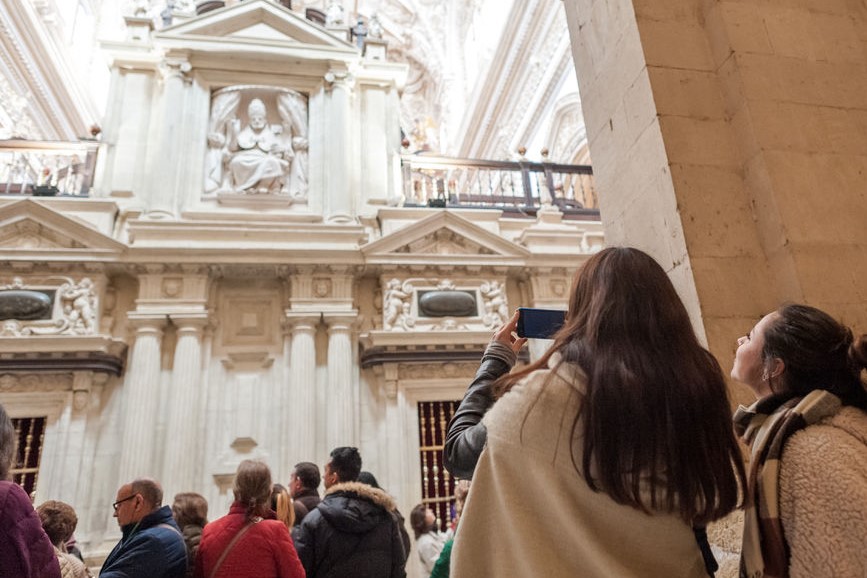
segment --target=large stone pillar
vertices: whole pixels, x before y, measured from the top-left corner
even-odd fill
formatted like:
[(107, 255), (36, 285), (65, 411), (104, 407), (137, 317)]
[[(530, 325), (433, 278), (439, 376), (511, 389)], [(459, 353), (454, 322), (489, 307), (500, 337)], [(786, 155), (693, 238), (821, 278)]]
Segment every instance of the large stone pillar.
[(169, 499), (177, 492), (194, 490), (197, 486), (196, 470), (203, 456), (198, 453), (199, 439), (205, 432), (199, 419), (201, 414), (199, 406), (204, 400), (200, 396), (200, 386), (202, 374), (202, 343), (203, 331), (208, 322), (207, 313), (180, 316), (172, 315), (171, 319), (177, 328), (177, 336), (172, 373), (165, 446), (163, 456), (163, 477), (162, 481), (165, 494)]
[(136, 333), (126, 380), (123, 388), (125, 401), (123, 413), (124, 417), (119, 472), (119, 484), (125, 483), (139, 477), (158, 475), (155, 469), (154, 452), (155, 426), (159, 404), (159, 382), (161, 367), (161, 341), (167, 316), (130, 313), (128, 317), (131, 326), (135, 327)]
[(357, 315), (345, 313), (327, 313), (323, 315), (328, 330), (327, 385), (326, 397), (329, 419), (327, 424), (326, 437), (328, 449), (340, 446), (356, 446), (358, 438), (357, 425), (357, 406), (358, 402), (356, 373), (354, 365), (353, 344), (352, 334)]
[(320, 314), (286, 312), (285, 314), (287, 330), (286, 338), (289, 342), (288, 378), (283, 389), (285, 395), (283, 407), (288, 408), (282, 437), (284, 451), (283, 462), (288, 470), (301, 461), (316, 461), (316, 361), (315, 338), (316, 330), (320, 320)]
[[(867, 205), (861, 201), (867, 149), (863, 120), (867, 114), (867, 56), (864, 51), (865, 11), (851, 3), (813, 0), (797, 3), (747, 3), (730, 0), (564, 0), (607, 242), (637, 246), (652, 253), (669, 271), (699, 330), (726, 370), (731, 364), (735, 340), (761, 315), (785, 300), (804, 301), (821, 307), (859, 327), (867, 326), (863, 279), (867, 278)], [(737, 401), (748, 401), (751, 395), (738, 385)]]

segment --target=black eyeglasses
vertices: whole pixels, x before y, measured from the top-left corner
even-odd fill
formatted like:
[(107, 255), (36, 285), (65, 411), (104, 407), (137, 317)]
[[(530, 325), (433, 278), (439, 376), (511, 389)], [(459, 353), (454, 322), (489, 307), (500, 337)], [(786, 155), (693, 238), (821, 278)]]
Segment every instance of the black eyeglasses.
[(112, 506), (115, 512), (118, 510), (120, 504), (121, 504), (138, 496), (138, 494), (134, 494), (125, 498), (117, 501), (112, 504)]

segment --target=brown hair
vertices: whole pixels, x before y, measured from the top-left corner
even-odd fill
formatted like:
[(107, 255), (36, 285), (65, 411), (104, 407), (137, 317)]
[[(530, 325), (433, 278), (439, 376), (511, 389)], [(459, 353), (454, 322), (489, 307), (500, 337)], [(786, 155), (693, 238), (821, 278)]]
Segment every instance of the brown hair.
[(592, 490), (605, 492), (615, 501), (647, 512), (652, 510), (675, 511), (689, 524), (702, 524), (724, 516), (738, 506), (745, 475), (741, 454), (731, 426), (731, 413), (723, 374), (716, 359), (699, 344), (686, 310), (664, 270), (650, 256), (634, 248), (614, 247), (597, 252), (575, 275), (566, 321), (554, 337), (553, 345), (537, 362), (504, 377), (494, 386), (499, 396), (531, 372), (547, 366), (554, 352), (561, 354), (558, 363), (578, 364), (587, 375), (586, 396), (572, 424), (573, 440), (583, 439), (572, 447), (573, 464)]
[(176, 493), (172, 506), (173, 517), (181, 530), (190, 525), (203, 527), (207, 524), (208, 504), (206, 499), (200, 494), (193, 492)]
[(62, 546), (69, 540), (76, 528), (78, 519), (74, 510), (70, 505), (59, 501), (50, 500), (43, 503), (35, 509), (38, 514), (43, 528), (52, 544), (63, 549)]
[(270, 507), (276, 513), (277, 519), (284, 523), (290, 530), (295, 522), (295, 514), (292, 497), (286, 487), (280, 484), (273, 484), (270, 500)]
[(860, 374), (867, 364), (867, 334), (855, 339), (851, 330), (817, 308), (798, 304), (786, 304), (777, 309), (777, 314), (769, 323), (764, 333), (763, 361), (767, 364), (777, 357), (786, 364), (782, 377), (783, 391), (778, 393), (801, 397), (816, 389), (827, 390), (841, 398), (844, 405), (851, 405), (867, 410), (867, 393)]
[(429, 532), (433, 529), (426, 521), (426, 517), (428, 506), (423, 503), (417, 505), (411, 510), (410, 517), (410, 525), (414, 532), (416, 539)]
[(248, 521), (257, 516), (265, 517), (270, 509), (270, 501), (272, 485), (270, 468), (263, 462), (256, 460), (244, 460), (239, 464), (236, 474), (233, 488), (235, 500), (240, 502), (247, 507), (246, 517)]

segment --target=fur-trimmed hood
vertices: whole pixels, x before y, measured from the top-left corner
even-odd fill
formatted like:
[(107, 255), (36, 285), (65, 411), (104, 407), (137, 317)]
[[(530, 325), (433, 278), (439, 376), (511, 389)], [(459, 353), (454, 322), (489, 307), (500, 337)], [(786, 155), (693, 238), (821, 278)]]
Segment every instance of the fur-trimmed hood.
[(334, 485), (327, 490), (322, 501), (317, 507), (325, 519), (336, 529), (342, 532), (355, 533), (365, 533), (391, 517), (396, 508), (396, 503), (386, 492), (358, 482), (347, 482)]

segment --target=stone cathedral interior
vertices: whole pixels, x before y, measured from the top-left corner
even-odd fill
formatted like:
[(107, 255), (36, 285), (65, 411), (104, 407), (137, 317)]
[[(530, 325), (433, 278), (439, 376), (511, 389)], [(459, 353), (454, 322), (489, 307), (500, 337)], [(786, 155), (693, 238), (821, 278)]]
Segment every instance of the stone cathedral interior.
[[(244, 458), (263, 459), (284, 483), (298, 461), (325, 462), (332, 447), (353, 446), (405, 513), (421, 501), (449, 523), (455, 481), (441, 463), (444, 432), (492, 334), (518, 306), (565, 309), (573, 271), (605, 245), (634, 245), (653, 255), (669, 273), (702, 340), (728, 372), (737, 336), (782, 301), (800, 301), (825, 309), (863, 333), (867, 328), (867, 205), (864, 184), (867, 162), (867, 8), (859, 1), (743, 2), (735, 0), (468, 0), (224, 0), (22, 0), (0, 4), (0, 401), (13, 418), (20, 445), (12, 476), (39, 502), (54, 498), (74, 505), (79, 517), (76, 538), (90, 565), (97, 569), (120, 535), (110, 505), (121, 482), (146, 474), (162, 481), (166, 496), (190, 489), (205, 496), (215, 517), (229, 508), (234, 471)], [(718, 554), (738, 547), (725, 537), (736, 520), (718, 530)], [(749, 402), (749, 391), (731, 382), (732, 404)], [(545, 343), (532, 343), (529, 356), (539, 356)]]

